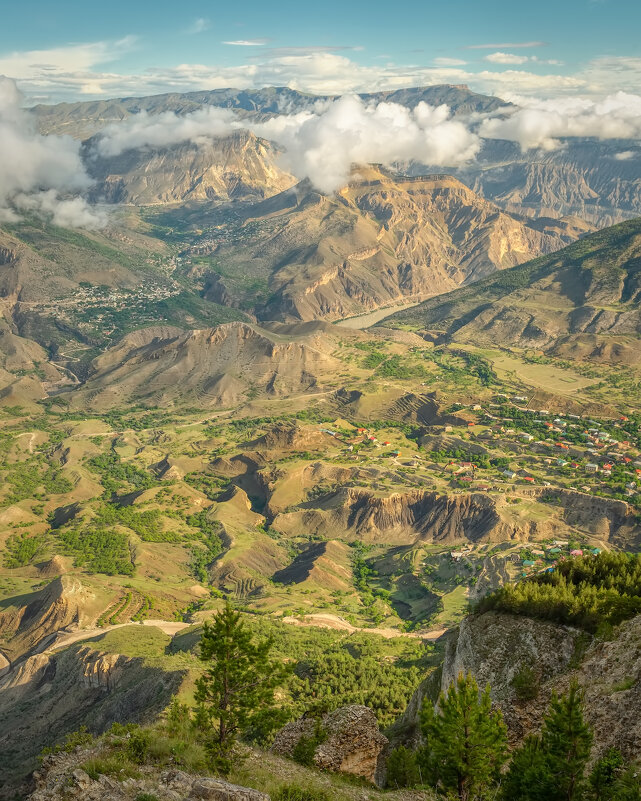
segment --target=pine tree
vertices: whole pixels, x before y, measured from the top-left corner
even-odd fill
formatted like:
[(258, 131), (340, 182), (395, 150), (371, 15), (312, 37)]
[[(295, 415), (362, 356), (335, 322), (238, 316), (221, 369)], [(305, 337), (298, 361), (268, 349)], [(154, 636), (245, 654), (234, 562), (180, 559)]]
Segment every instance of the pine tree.
[(252, 727), (263, 726), (266, 719), (271, 717), (278, 722), (274, 691), (284, 680), (285, 668), (269, 658), (273, 642), (270, 638), (257, 644), (241, 619), (241, 615), (228, 603), (214, 618), (211, 624), (205, 622), (200, 643), (200, 659), (208, 665), (202, 676), (197, 680), (195, 698), (198, 703), (197, 722), (208, 734), (207, 746), (213, 766), (222, 773), (228, 772), (231, 766), (231, 755), (237, 739)]
[(595, 763), (589, 777), (589, 781), (593, 795), (594, 801), (608, 801), (613, 797), (614, 787), (623, 767), (623, 759), (619, 750), (615, 748), (610, 748)]
[(542, 746), (555, 787), (555, 795), (551, 797), (563, 801), (573, 801), (581, 796), (584, 783), (584, 774), (592, 742), (592, 734), (583, 717), (583, 693), (579, 688), (577, 683), (573, 680), (567, 693), (561, 697), (553, 696), (544, 723), (541, 735)]
[(509, 768), (502, 782), (501, 798), (505, 801), (546, 801), (553, 797), (554, 791), (551, 773), (548, 768), (545, 754), (542, 749), (540, 736), (529, 736), (524, 741), (520, 748), (514, 752)]
[(460, 673), (456, 682), (451, 683), (447, 694), (441, 693), (437, 711), (428, 700), (424, 703), (421, 714), (421, 728), (426, 741), (422, 762), (427, 773), (438, 786), (446, 792), (453, 792), (460, 801), (470, 801), (481, 796), (498, 778), (501, 768), (507, 757), (507, 732), (500, 711), (492, 708), (489, 686), (481, 693), (475, 680), (471, 674), (464, 675)]
[(561, 697), (553, 696), (543, 723), (541, 735), (526, 738), (522, 746), (514, 754), (507, 774), (504, 778), (502, 796), (506, 801), (577, 801), (584, 796), (585, 782), (585, 770), (592, 741), (592, 733), (583, 718), (583, 695), (577, 684), (573, 681), (568, 692)]

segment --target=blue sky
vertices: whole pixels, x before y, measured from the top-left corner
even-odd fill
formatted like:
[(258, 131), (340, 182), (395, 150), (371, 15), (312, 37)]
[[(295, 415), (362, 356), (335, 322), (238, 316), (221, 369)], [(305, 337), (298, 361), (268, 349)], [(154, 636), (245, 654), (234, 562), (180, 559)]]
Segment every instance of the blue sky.
[(16, 79), (29, 100), (83, 99), (228, 86), (247, 88), (284, 83), (311, 92), (346, 92), (430, 83), (468, 83), (473, 89), (508, 96), (602, 95), (621, 90), (632, 92), (641, 88), (641, 3), (628, 0), (539, 0), (535, 3), (503, 0), (448, 0), (395, 0), (387, 3), (356, 0), (325, 0), (321, 4), (289, 0), (272, 3), (247, 0), (241, 3), (186, 0), (179, 2), (137, 2), (118, 0), (92, 5), (83, 0), (34, 1), (4, 6), (0, 31), (0, 72)]

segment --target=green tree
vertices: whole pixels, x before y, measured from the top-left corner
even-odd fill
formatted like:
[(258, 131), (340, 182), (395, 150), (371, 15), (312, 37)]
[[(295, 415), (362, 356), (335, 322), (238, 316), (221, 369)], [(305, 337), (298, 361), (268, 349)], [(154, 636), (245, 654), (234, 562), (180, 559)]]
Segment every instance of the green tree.
[(556, 789), (556, 794), (550, 797), (565, 801), (571, 801), (580, 797), (584, 786), (584, 774), (592, 742), (592, 734), (583, 717), (583, 694), (577, 683), (573, 680), (567, 693), (561, 697), (553, 696), (544, 723), (541, 736), (543, 749)]
[(639, 769), (629, 768), (615, 782), (613, 793), (611, 797), (612, 801), (641, 801), (641, 783), (639, 777)]
[(504, 801), (547, 801), (554, 796), (554, 791), (551, 774), (549, 770), (545, 754), (542, 749), (540, 736), (530, 736), (525, 739), (520, 748), (514, 752), (509, 769), (502, 782), (502, 791), (501, 796)]
[(575, 801), (583, 797), (586, 788), (585, 770), (592, 742), (592, 734), (583, 717), (583, 694), (576, 682), (572, 682), (568, 692), (561, 697), (553, 696), (542, 726), (541, 735), (528, 737), (514, 755), (503, 784), (503, 798), (507, 801)]
[(225, 606), (214, 618), (211, 624), (205, 622), (200, 644), (200, 659), (208, 665), (202, 676), (197, 680), (195, 698), (198, 703), (197, 723), (208, 732), (207, 746), (213, 766), (222, 773), (228, 773), (231, 767), (231, 755), (238, 738), (254, 727), (264, 731), (270, 719), (276, 726), (280, 721), (274, 695), (276, 688), (283, 683), (286, 673), (284, 666), (271, 659), (272, 638), (257, 643), (242, 621), (241, 615), (227, 602)]
[(589, 781), (593, 797), (597, 801), (608, 801), (613, 798), (615, 784), (623, 767), (623, 759), (619, 750), (615, 748), (609, 748), (595, 763), (589, 777)]
[(456, 682), (451, 683), (447, 693), (441, 693), (437, 711), (427, 699), (421, 711), (421, 727), (426, 743), (422, 756), (425, 772), (442, 791), (453, 793), (462, 801), (482, 798), (499, 777), (500, 770), (507, 758), (507, 731), (500, 711), (492, 708), (489, 686), (481, 693), (475, 680), (471, 674), (464, 675), (460, 673)]

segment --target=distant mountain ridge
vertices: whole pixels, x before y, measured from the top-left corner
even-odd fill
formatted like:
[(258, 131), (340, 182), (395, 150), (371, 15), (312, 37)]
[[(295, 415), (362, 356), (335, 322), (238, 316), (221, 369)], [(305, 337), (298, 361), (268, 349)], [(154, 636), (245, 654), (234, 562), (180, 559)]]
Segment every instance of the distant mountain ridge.
[[(262, 115), (286, 114), (311, 109), (319, 103), (337, 99), (340, 95), (313, 95), (285, 87), (268, 87), (256, 90), (221, 89), (183, 93), (172, 93), (142, 97), (118, 98), (102, 101), (84, 101), (51, 105), (36, 105), (31, 110), (35, 116), (41, 133), (69, 134), (77, 138), (86, 139), (110, 123), (119, 122), (143, 111), (153, 115), (169, 111), (182, 116), (208, 106), (232, 109), (245, 114)], [(466, 86), (446, 84), (358, 94), (366, 102), (390, 102), (413, 108), (422, 101), (432, 105), (448, 104), (454, 116), (473, 112), (486, 113), (511, 105), (495, 97), (475, 93)]]

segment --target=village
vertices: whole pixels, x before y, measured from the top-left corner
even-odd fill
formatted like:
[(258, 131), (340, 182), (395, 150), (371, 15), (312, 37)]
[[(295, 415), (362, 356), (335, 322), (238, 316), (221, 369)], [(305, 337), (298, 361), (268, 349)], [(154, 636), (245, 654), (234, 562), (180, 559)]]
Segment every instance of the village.
[[(553, 506), (561, 501), (559, 494), (574, 493), (601, 498), (605, 504), (622, 504), (627, 509), (641, 511), (641, 431), (637, 417), (597, 418), (542, 409), (528, 409), (526, 397), (495, 395), (491, 403), (457, 404), (449, 409), (449, 422), (424, 428), (363, 426), (351, 428), (346, 424), (319, 430), (341, 443), (342, 452), (336, 459), (386, 467), (403, 484), (450, 493), (478, 492), (504, 496), (510, 504), (544, 503)], [(514, 579), (552, 569), (561, 558), (600, 553), (601, 545), (578, 536), (576, 541), (550, 539), (528, 548), (504, 546), (500, 548)], [(485, 546), (468, 544), (449, 552), (452, 562), (466, 561)]]

